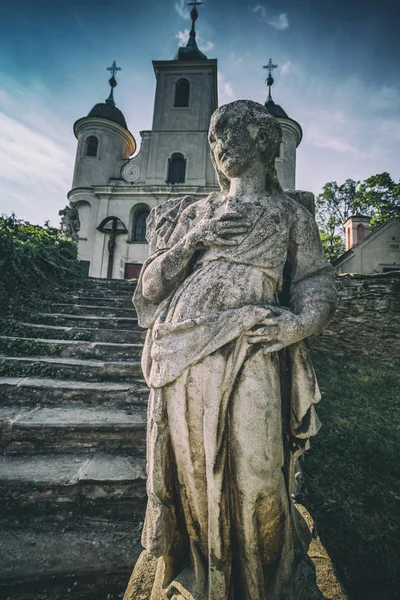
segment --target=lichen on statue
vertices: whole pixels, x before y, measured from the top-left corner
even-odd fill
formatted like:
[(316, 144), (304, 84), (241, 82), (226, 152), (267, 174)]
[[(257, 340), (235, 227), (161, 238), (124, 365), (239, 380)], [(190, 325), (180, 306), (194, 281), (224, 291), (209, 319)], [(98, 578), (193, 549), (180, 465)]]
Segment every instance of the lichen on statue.
[[(257, 102), (240, 100), (221, 107), (212, 116), (209, 133), (211, 153), (222, 190), (201, 200), (188, 197), (168, 201), (151, 212), (148, 222), (150, 255), (143, 268), (134, 299), (140, 325), (148, 329), (142, 360), (143, 371), (150, 390), (147, 437), (148, 501), (142, 543), (156, 570), (148, 600), (174, 599), (191, 600), (316, 600), (323, 597), (316, 586), (312, 565), (307, 557), (307, 531), (292, 499), (294, 488), (293, 460), (308, 447), (309, 439), (320, 429), (314, 406), (321, 399), (304, 339), (322, 329), (334, 311), (336, 296), (333, 273), (321, 247), (318, 230), (311, 214), (281, 190), (273, 163), (282, 137), (278, 122)], [(140, 579), (136, 569), (125, 599)]]

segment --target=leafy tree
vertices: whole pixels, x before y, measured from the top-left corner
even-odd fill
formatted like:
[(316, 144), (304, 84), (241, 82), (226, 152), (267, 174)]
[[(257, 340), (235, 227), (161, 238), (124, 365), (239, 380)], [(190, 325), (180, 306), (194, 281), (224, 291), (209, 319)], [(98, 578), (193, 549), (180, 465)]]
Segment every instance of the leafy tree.
[(333, 235), (321, 230), (320, 235), (321, 240), (326, 256), (329, 261), (333, 262), (337, 258), (342, 255), (345, 251), (345, 245), (343, 239), (340, 235)]
[(323, 192), (316, 197), (317, 221), (320, 227), (321, 239), (327, 257), (332, 261), (339, 257), (345, 251), (343, 224), (349, 216), (360, 210), (360, 205), (358, 199), (358, 192), (359, 182), (348, 178), (342, 185), (338, 185), (336, 181), (326, 183), (323, 188)]
[(358, 191), (358, 195), (361, 211), (371, 217), (370, 225), (372, 230), (376, 227), (395, 217), (400, 218), (400, 183), (395, 183), (388, 172), (383, 173), (372, 176), (367, 179), (359, 185)]
[(338, 185), (335, 181), (325, 184), (321, 193), (316, 197), (317, 219), (321, 234), (321, 240), (327, 256), (332, 261), (339, 257), (344, 251), (345, 247), (344, 240), (344, 223), (351, 215), (359, 213), (371, 217), (371, 230), (394, 217), (400, 218), (400, 183), (395, 183), (387, 172), (368, 177), (364, 182), (347, 179), (342, 185)]

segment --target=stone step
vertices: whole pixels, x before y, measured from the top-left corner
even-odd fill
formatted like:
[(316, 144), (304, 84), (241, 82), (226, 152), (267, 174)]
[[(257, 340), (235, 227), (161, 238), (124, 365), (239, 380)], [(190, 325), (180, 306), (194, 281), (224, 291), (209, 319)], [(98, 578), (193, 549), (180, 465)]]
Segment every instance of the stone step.
[(109, 300), (115, 297), (128, 299), (131, 303), (135, 288), (124, 289), (120, 290), (107, 287), (106, 288), (98, 287), (90, 287), (88, 288), (80, 288), (73, 290), (70, 292), (64, 292), (58, 297), (63, 297), (70, 298), (72, 293), (83, 298), (95, 297), (104, 299), (105, 300)]
[(146, 412), (145, 408), (128, 411), (119, 410), (108, 408), (85, 408), (73, 406), (66, 406), (59, 408), (39, 406), (33, 410), (17, 407), (0, 407), (0, 449), (6, 454), (24, 453), (28, 456), (33, 453), (55, 453), (88, 452), (99, 451), (111, 453), (120, 452), (129, 454), (133, 457), (144, 457), (146, 442)]
[(131, 309), (133, 309), (132, 297), (129, 295), (118, 296), (112, 295), (108, 297), (83, 294), (71, 294), (71, 295), (60, 298), (59, 302), (71, 303), (81, 305), (88, 305), (112, 307)]
[(69, 357), (82, 358), (91, 358), (107, 360), (125, 360), (140, 359), (143, 347), (143, 343), (138, 343), (134, 344), (95, 342), (76, 340), (66, 340), (39, 338), (4, 336), (0, 336), (0, 352), (18, 356), (48, 355), (52, 356), (56, 355), (65, 358)]
[(132, 318), (137, 316), (133, 306), (126, 308), (120, 308), (112, 306), (99, 306), (83, 304), (81, 305), (77, 304), (59, 303), (51, 303), (47, 307), (58, 314), (79, 315), (88, 315), (104, 317), (121, 317)]
[(3, 328), (9, 335), (13, 334), (15, 329), (20, 336), (22, 331), (30, 337), (36, 338), (55, 339), (67, 339), (88, 341), (92, 342), (125, 343), (143, 343), (146, 334), (145, 330), (139, 329), (93, 329), (95, 328), (86, 329), (83, 327), (76, 327), (57, 325), (45, 325), (36, 323), (16, 322), (7, 329)]
[(117, 329), (138, 329), (138, 322), (137, 318), (118, 317), (112, 316), (112, 317), (81, 315), (77, 315), (58, 313), (52, 313), (40, 312), (35, 315), (35, 322), (48, 325), (68, 325), (82, 328)]
[(147, 405), (148, 389), (142, 381), (125, 383), (99, 382), (94, 382), (24, 377), (0, 377), (0, 401), (3, 407), (25, 407), (32, 409), (39, 405), (60, 407), (67, 406), (98, 407), (103, 408), (107, 407), (122, 408), (128, 410)]
[(145, 459), (127, 455), (96, 452), (90, 456), (84, 453), (67, 454), (35, 454), (27, 456), (7, 455), (0, 457), (0, 501), (3, 517), (20, 518), (29, 515), (56, 515), (67, 514), (73, 517), (87, 517), (117, 520), (131, 520), (134, 513), (143, 514), (146, 496), (145, 483)]
[(141, 366), (139, 361), (120, 361), (116, 362), (108, 361), (54, 357), (13, 357), (0, 355), (0, 376), (31, 376), (40, 375), (46, 377), (50, 376), (59, 379), (65, 379), (73, 377), (79, 380), (86, 380), (131, 381), (132, 383), (141, 379)]
[(91, 278), (81, 280), (80, 285), (80, 289), (92, 290), (94, 289), (105, 290), (109, 290), (115, 293), (133, 292), (136, 288), (136, 282), (130, 282), (127, 280), (107, 279)]
[(37, 517), (27, 524), (17, 520), (0, 524), (0, 597), (5, 600), (116, 600), (121, 598), (133, 567), (141, 550), (139, 541), (140, 531), (137, 523), (133, 522), (126, 523), (120, 522), (109, 523), (99, 520), (85, 520), (71, 524), (68, 520), (44, 520)]

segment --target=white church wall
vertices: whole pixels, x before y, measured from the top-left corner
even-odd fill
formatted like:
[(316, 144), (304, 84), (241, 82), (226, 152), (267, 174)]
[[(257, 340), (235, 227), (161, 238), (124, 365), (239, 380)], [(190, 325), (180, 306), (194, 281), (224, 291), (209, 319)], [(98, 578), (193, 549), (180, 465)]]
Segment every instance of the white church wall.
[[(169, 64), (155, 62), (156, 68), (159, 64), (158, 78), (154, 109), (152, 131), (191, 131), (208, 130), (209, 122), (214, 105), (210, 101), (213, 97), (213, 84), (212, 77), (217, 61), (209, 61), (208, 65), (203, 62), (195, 63), (183, 63), (169, 61)], [(189, 107), (174, 107), (176, 82), (183, 77), (189, 80), (190, 84), (189, 101)]]
[(295, 130), (280, 120), (280, 122), (282, 129), (282, 138), (281, 155), (276, 159), (275, 164), (279, 180), (283, 189), (295, 189), (296, 157), (297, 136)]

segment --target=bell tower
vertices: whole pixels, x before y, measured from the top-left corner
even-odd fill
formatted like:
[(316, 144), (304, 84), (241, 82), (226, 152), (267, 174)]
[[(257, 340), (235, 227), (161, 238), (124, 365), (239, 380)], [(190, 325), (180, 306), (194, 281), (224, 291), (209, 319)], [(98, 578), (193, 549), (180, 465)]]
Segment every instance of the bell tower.
[(210, 159), (207, 135), (211, 116), (218, 104), (217, 93), (217, 60), (207, 58), (197, 47), (195, 24), (198, 18), (197, 7), (200, 3), (196, 1), (190, 3), (192, 24), (187, 45), (179, 48), (174, 60), (154, 60), (153, 65), (157, 83), (155, 97), (152, 130), (141, 132), (142, 141), (140, 153), (123, 167), (121, 175), (127, 181), (132, 181), (136, 185), (144, 185), (157, 186), (158, 190), (165, 192), (164, 200), (182, 194), (193, 194), (202, 197), (217, 188), (216, 176)]

